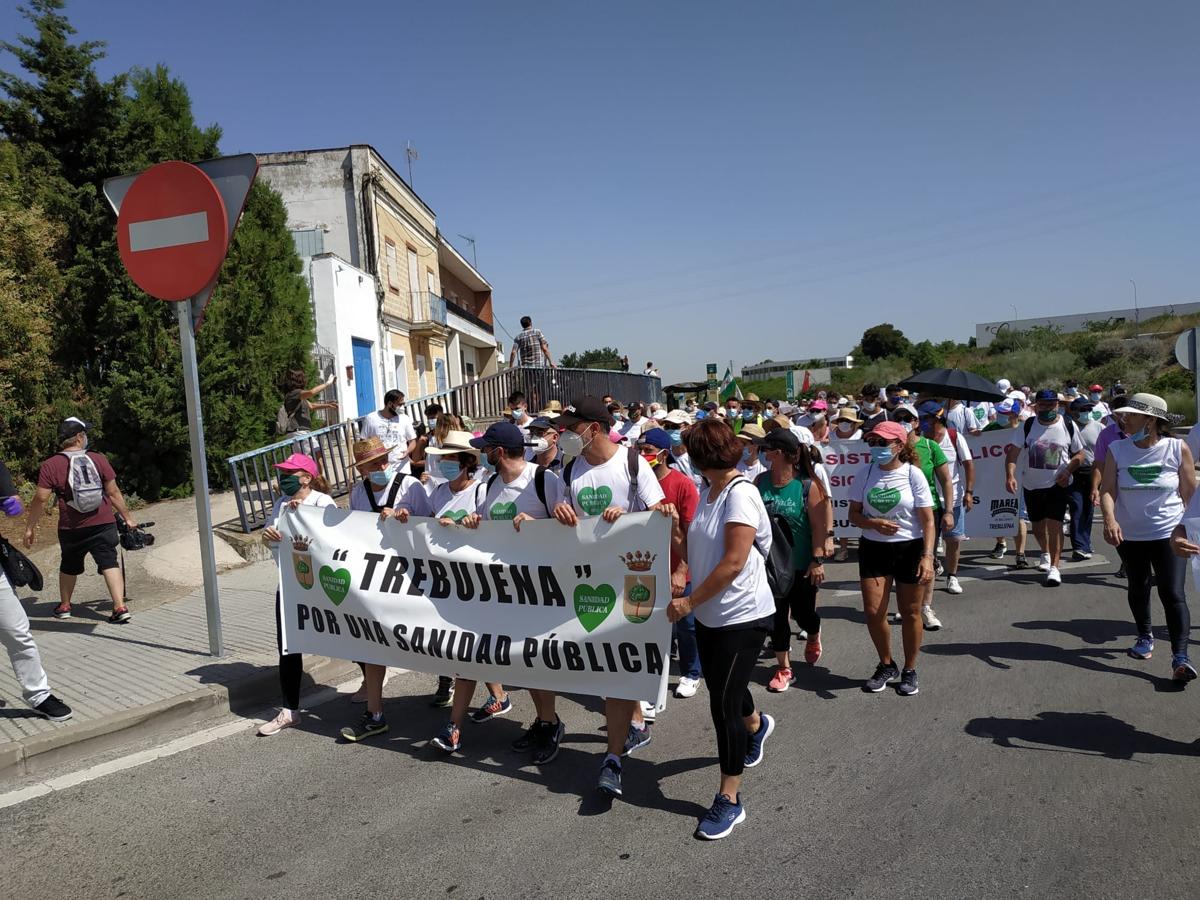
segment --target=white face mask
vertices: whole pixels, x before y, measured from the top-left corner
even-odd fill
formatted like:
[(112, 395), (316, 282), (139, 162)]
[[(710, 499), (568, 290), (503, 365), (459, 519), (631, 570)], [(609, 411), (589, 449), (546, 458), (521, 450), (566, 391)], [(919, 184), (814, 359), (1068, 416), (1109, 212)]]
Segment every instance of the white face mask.
[(590, 438), (585, 442), (583, 438), (580, 434), (570, 430), (566, 430), (559, 438), (559, 447), (565, 455), (576, 457), (582, 455), (585, 450), (595, 438)]
[(541, 437), (533, 439), (531, 448), (535, 454), (541, 454), (547, 452), (550, 446), (548, 441), (544, 437)]

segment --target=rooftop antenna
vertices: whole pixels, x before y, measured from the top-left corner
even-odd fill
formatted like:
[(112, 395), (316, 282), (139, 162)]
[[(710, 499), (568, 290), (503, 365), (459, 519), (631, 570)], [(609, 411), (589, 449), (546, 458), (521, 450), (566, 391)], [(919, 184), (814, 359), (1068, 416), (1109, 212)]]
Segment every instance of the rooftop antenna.
[(406, 151), (408, 174), (408, 182), (411, 189), (413, 186), (413, 171), (412, 167), (415, 160), (419, 159), (419, 154), (415, 148), (413, 148), (410, 141), (406, 141)]
[(460, 238), (470, 243), (472, 250), (472, 257), (473, 267), (477, 269), (476, 242), (474, 238), (463, 234), (457, 234)]

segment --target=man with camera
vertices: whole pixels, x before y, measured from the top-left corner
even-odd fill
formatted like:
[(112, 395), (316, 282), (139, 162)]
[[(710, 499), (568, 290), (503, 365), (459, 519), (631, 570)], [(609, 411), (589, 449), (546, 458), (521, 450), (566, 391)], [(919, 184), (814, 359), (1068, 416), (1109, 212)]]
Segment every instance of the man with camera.
[(72, 416), (59, 427), (59, 452), (41, 463), (37, 491), (28, 511), (24, 542), (27, 548), (32, 547), (35, 532), (51, 494), (57, 495), (59, 516), (58, 533), (61, 555), (59, 582), (60, 601), (53, 614), (60, 619), (71, 618), (71, 601), (78, 575), (83, 574), (86, 556), (90, 555), (104, 579), (114, 605), (109, 622), (120, 624), (129, 622), (131, 617), (124, 600), (125, 592), (124, 579), (118, 561), (119, 534), (114, 513), (119, 513), (130, 530), (138, 527), (118, 487), (114, 470), (104, 455), (88, 449), (87, 424)]

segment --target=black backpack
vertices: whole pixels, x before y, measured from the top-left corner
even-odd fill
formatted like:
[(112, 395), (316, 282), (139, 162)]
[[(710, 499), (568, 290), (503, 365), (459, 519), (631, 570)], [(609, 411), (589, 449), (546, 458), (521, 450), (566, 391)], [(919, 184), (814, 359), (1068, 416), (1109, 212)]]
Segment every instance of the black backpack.
[[(553, 518), (553, 513), (547, 502), (545, 488), (546, 472), (547, 470), (545, 466), (537, 465), (534, 480), (535, 491), (539, 500), (545, 509), (549, 518)], [(495, 472), (490, 477), (486, 483), (484, 501), (485, 501), (492, 485), (499, 476), (500, 472)]]
[[(772, 539), (770, 551), (765, 553), (759, 548), (755, 540), (755, 546), (763, 556), (768, 583), (775, 598), (782, 598), (789, 594), (795, 583), (796, 573), (793, 563), (794, 538), (789, 524), (783, 516), (768, 511), (768, 517), (771, 525)], [(732, 481), (727, 489), (726, 502), (729, 494), (739, 482), (743, 482), (757, 490), (757, 486), (740, 476)]]
[(385, 501), (382, 505), (375, 501), (374, 492), (368, 480), (365, 484), (367, 499), (373, 511), (378, 512), (386, 508), (393, 508), (403, 483), (406, 478), (413, 478), (417, 477), (407, 473), (397, 473), (392, 482), (391, 488)]
[(13, 587), (28, 587), (37, 593), (43, 589), (43, 577), (40, 571), (28, 557), (5, 539), (0, 536), (0, 565)]

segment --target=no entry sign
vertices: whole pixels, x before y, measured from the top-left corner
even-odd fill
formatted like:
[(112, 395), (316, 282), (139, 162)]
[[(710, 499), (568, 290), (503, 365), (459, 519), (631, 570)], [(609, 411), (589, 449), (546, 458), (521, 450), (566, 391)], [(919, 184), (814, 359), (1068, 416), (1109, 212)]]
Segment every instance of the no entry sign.
[(180, 161), (167, 161), (154, 166), (137, 177), (121, 201), (117, 227), (120, 256), (132, 280), (150, 296), (169, 301), (182, 301), (197, 295), (214, 281), (227, 252), (229, 239), (227, 212), (221, 194), (210, 178), (199, 167)]

